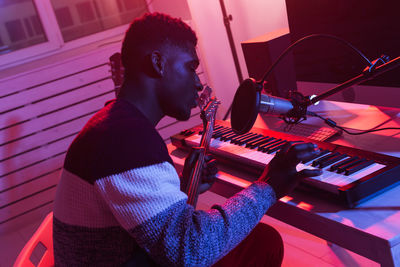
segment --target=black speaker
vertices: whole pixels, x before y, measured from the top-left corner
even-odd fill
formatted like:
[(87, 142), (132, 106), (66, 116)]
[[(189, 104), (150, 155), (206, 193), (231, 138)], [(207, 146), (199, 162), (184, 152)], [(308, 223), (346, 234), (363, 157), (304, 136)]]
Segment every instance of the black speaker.
[[(288, 27), (255, 38), (241, 43), (242, 48), (244, 55), (247, 68), (250, 77), (256, 79), (257, 81), (261, 80), (266, 71), (286, 48), (291, 44), (291, 40)], [(293, 54), (289, 52), (275, 68), (271, 74), (267, 79), (266, 91), (273, 95), (286, 98), (289, 91), (297, 91), (296, 77)]]

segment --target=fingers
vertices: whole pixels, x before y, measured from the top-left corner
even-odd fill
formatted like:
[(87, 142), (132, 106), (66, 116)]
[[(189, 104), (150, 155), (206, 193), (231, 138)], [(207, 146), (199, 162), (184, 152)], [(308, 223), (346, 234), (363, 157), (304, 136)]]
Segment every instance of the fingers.
[(293, 143), (291, 142), (286, 142), (284, 146), (282, 148), (278, 153), (281, 154), (286, 154), (291, 147), (292, 147)]
[(307, 177), (311, 177), (318, 176), (322, 174), (322, 170), (320, 169), (305, 169), (297, 173), (298, 176), (298, 179), (303, 179)]
[(320, 154), (322, 152), (318, 149), (315, 149), (311, 151), (306, 151), (300, 152), (295, 155), (295, 158), (300, 162), (308, 162), (310, 160), (314, 157)]
[(202, 175), (202, 183), (213, 183), (215, 179), (215, 175), (218, 173), (217, 162), (215, 159), (212, 159), (207, 162), (203, 163), (206, 164), (203, 166)]
[(194, 167), (193, 166), (198, 159), (200, 154), (201, 154), (204, 149), (205, 148), (197, 147), (193, 147), (189, 154), (188, 155), (185, 160), (185, 166), (190, 169)]
[(213, 168), (217, 166), (217, 162), (214, 158), (208, 157), (206, 155), (205, 162), (206, 166), (210, 168)]
[(211, 188), (212, 184), (213, 183), (204, 183), (200, 185), (198, 189), (198, 193), (200, 194), (205, 192), (209, 190)]
[(320, 151), (315, 144), (311, 143), (302, 143), (304, 142), (297, 143), (289, 142), (285, 144), (285, 146), (281, 149), (280, 154), (280, 156), (286, 158), (287, 161), (293, 165), (296, 165), (302, 161), (306, 161), (319, 154), (321, 152)]

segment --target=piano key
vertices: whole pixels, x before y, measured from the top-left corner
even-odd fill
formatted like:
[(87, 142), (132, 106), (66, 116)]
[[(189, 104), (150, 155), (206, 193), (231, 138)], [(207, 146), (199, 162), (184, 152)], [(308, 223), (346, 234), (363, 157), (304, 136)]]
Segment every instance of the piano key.
[(278, 139), (274, 138), (274, 139), (259, 146), (257, 150), (264, 152), (265, 152), (266, 149), (271, 146), (278, 142), (282, 141), (282, 139)]
[(238, 134), (236, 134), (232, 131), (230, 132), (228, 132), (222, 135), (220, 138), (221, 141), (225, 141), (229, 140), (233, 137), (237, 135)]
[(331, 152), (328, 150), (321, 150), (319, 154), (314, 156), (306, 161), (301, 162), (304, 164), (307, 164), (312, 161), (314, 160), (322, 157)]
[(272, 145), (265, 148), (264, 149), (263, 151), (269, 154), (271, 154), (279, 149), (279, 147), (283, 146), (286, 142), (286, 140), (282, 140), (278, 142), (277, 142)]
[(238, 136), (234, 138), (232, 138), (231, 143), (236, 144), (241, 140), (247, 138), (247, 137), (257, 135), (254, 133), (249, 132)]
[(263, 144), (271, 141), (275, 139), (272, 137), (267, 137), (269, 136), (265, 137), (264, 138), (253, 143), (248, 147), (252, 149), (253, 149)]
[(247, 140), (244, 142), (242, 143), (245, 144), (245, 147), (250, 147), (251, 145), (252, 144), (259, 141), (260, 140), (264, 139), (266, 137), (262, 135), (257, 135), (256, 138), (251, 139), (253, 140)]
[(222, 128), (222, 129), (215, 132), (214, 131), (213, 138), (218, 138), (224, 134), (229, 131), (231, 131), (231, 129), (227, 128)]
[(239, 145), (248, 144), (246, 143), (252, 140), (260, 138), (263, 135), (255, 134), (251, 136), (248, 136), (248, 137), (241, 140), (237, 143)]
[(219, 125), (214, 125), (213, 133), (217, 132), (219, 130), (225, 128)]
[(257, 150), (260, 151), (264, 148), (263, 147), (274, 142), (276, 142), (277, 139), (272, 137), (271, 139), (267, 140), (261, 144), (258, 145)]
[(254, 136), (254, 137), (247, 140), (243, 142), (241, 142), (247, 146), (245, 147), (249, 147), (249, 143), (255, 142), (264, 138), (264, 136), (262, 135), (258, 135)]
[(337, 168), (337, 172), (340, 173), (345, 172), (346, 169), (351, 167), (362, 162), (366, 161), (366, 159), (361, 158), (357, 158), (359, 159), (356, 159), (352, 161)]
[(359, 157), (355, 156), (356, 157), (350, 157), (333, 165), (330, 167), (330, 171), (335, 171), (340, 167), (344, 166), (356, 160), (359, 160)]
[(233, 130), (231, 129), (226, 130), (228, 131), (224, 131), (224, 132), (220, 137), (232, 134), (234, 134)]
[(279, 145), (274, 146), (276, 147), (271, 148), (266, 152), (269, 154), (271, 154), (280, 150), (286, 143), (286, 142), (283, 143)]
[(322, 168), (326, 167), (347, 157), (347, 155), (341, 154), (338, 155), (333, 157), (332, 157), (327, 160), (323, 162), (320, 162), (319, 167)]
[(185, 131), (181, 131), (180, 135), (181, 134), (185, 136), (189, 136), (193, 134), (195, 132), (191, 130), (183, 130)]
[(316, 167), (320, 165), (322, 163), (330, 159), (331, 158), (336, 156), (340, 154), (337, 152), (332, 152), (323, 157), (317, 159), (313, 161), (312, 166)]
[(354, 165), (354, 166), (350, 168), (345, 170), (345, 175), (350, 175), (369, 166), (373, 164), (375, 162), (372, 160), (368, 160), (366, 161), (358, 163), (360, 164)]
[(249, 139), (254, 137), (258, 135), (254, 133), (252, 133), (252, 134), (245, 137), (237, 140), (236, 144), (238, 145), (242, 145), (244, 143)]

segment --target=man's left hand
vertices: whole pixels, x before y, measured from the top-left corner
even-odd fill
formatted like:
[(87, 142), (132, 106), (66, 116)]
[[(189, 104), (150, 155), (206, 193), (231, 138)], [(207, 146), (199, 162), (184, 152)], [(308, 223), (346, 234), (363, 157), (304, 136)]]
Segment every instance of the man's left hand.
[[(210, 155), (206, 155), (202, 167), (201, 182), (198, 188), (198, 194), (203, 193), (210, 189), (212, 185), (215, 181), (215, 176), (218, 171), (217, 164), (216, 160), (211, 157)], [(191, 176), (192, 172), (199, 157), (200, 153), (202, 153), (202, 148), (193, 148), (189, 155), (186, 158), (183, 170), (181, 177), (181, 191), (187, 193), (188, 180)]]

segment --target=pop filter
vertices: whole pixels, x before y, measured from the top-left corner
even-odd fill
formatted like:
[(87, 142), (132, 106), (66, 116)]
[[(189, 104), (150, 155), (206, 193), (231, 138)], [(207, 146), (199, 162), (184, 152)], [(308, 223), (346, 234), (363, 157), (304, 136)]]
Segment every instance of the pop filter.
[(291, 100), (286, 99), (261, 93), (262, 88), (260, 84), (250, 77), (242, 83), (237, 90), (232, 104), (231, 123), (231, 127), (236, 134), (243, 134), (248, 132), (252, 128), (259, 113), (279, 116), (285, 120), (285, 122), (292, 124), (300, 121), (300, 119), (304, 119), (307, 111), (307, 106), (304, 100), (304, 96), (298, 92), (298, 99), (291, 97)]
[(248, 132), (252, 128), (258, 114), (259, 108), (260, 103), (261, 89), (254, 79), (248, 78), (241, 83), (235, 94), (234, 99), (232, 104), (231, 121), (231, 126), (234, 132), (238, 134), (243, 134)]

